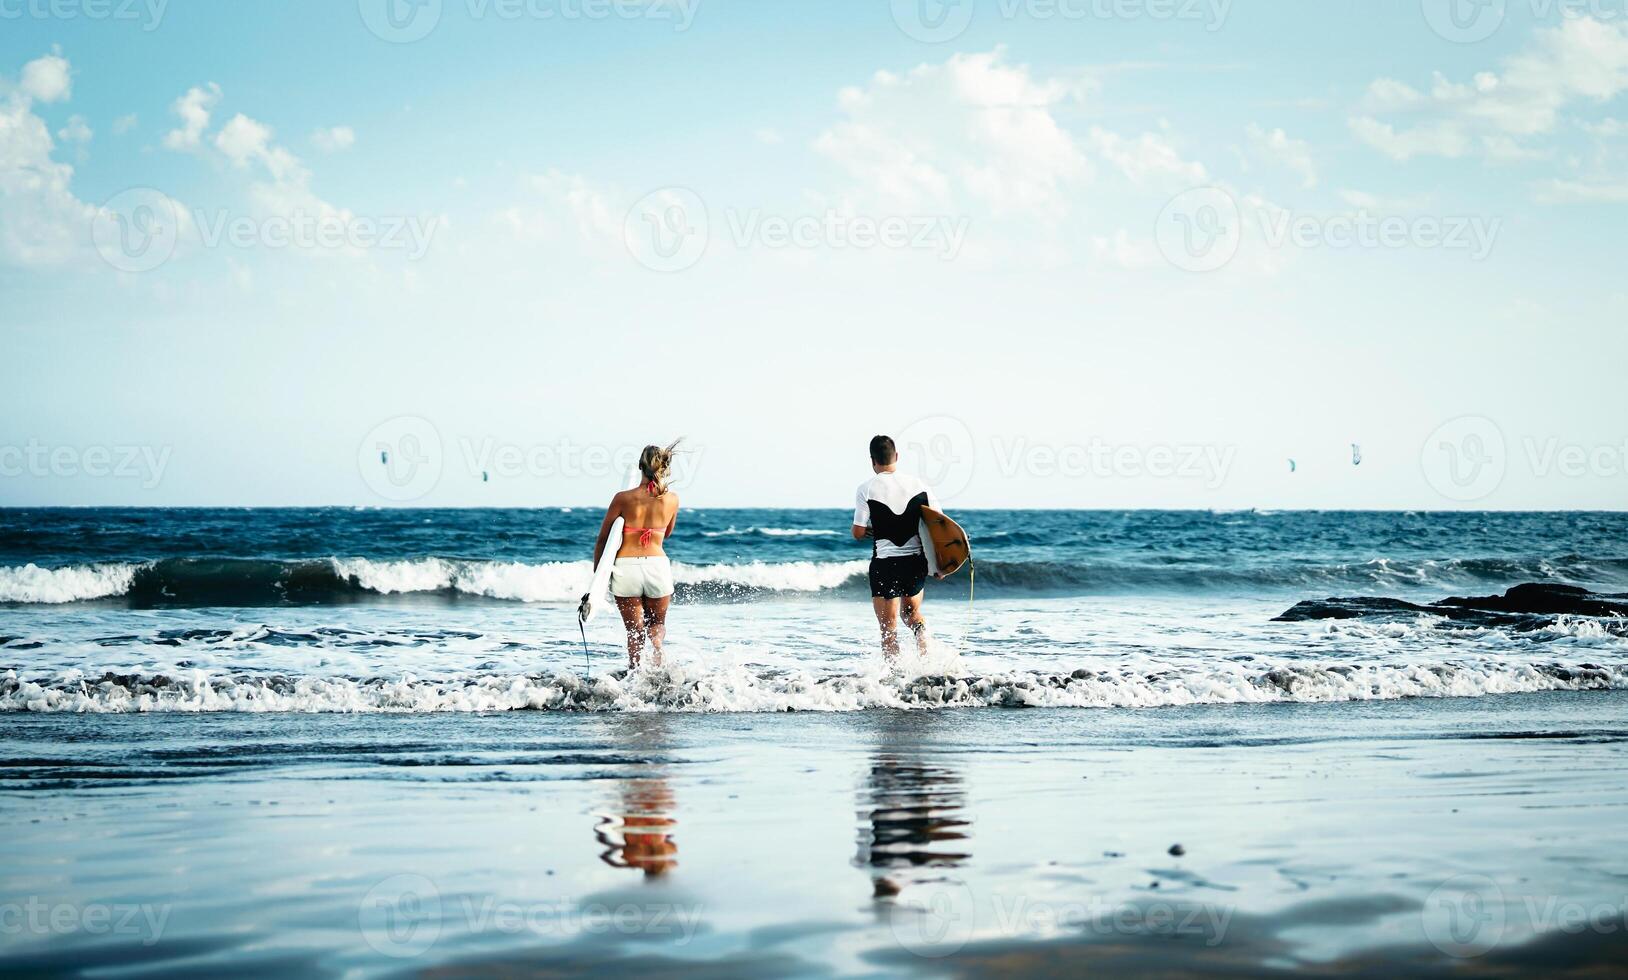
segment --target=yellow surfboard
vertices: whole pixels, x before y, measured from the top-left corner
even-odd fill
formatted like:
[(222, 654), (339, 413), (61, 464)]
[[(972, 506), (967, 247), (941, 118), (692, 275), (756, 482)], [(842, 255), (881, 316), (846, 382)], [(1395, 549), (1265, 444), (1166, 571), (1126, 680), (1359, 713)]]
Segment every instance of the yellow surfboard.
[(970, 545), (966, 533), (957, 523), (942, 512), (929, 507), (922, 507), (919, 530), (928, 562), (930, 575), (946, 577), (955, 573), (970, 559)]

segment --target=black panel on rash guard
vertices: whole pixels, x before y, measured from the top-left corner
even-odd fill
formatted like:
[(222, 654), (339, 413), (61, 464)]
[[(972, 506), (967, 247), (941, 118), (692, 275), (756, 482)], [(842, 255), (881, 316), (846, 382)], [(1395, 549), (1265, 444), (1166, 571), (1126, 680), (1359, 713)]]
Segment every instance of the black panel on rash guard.
[(908, 503), (903, 514), (894, 514), (887, 505), (875, 500), (868, 500), (872, 529), (876, 540), (887, 540), (901, 547), (918, 535), (922, 508), (928, 504), (928, 493), (922, 492), (914, 496)]

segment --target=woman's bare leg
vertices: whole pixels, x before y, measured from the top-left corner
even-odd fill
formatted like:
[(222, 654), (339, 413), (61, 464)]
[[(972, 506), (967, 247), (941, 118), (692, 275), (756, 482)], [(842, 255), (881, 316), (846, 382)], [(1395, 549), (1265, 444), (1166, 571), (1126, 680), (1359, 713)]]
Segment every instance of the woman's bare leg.
[(645, 599), (643, 612), (645, 629), (651, 643), (653, 666), (662, 667), (663, 646), (666, 634), (665, 619), (671, 600), (671, 595), (657, 599)]
[(640, 665), (641, 655), (646, 643), (647, 636), (644, 600), (638, 597), (630, 598), (616, 597), (615, 601), (627, 632), (627, 639), (630, 669), (637, 669)]

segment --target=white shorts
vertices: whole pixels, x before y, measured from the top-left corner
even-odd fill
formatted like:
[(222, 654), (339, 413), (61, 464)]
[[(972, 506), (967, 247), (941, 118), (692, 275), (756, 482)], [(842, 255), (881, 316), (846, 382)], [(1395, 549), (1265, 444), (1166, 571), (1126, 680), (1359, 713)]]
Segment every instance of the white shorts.
[(673, 573), (669, 559), (664, 556), (616, 558), (610, 580), (610, 590), (616, 598), (635, 598), (658, 599), (672, 595), (674, 591)]

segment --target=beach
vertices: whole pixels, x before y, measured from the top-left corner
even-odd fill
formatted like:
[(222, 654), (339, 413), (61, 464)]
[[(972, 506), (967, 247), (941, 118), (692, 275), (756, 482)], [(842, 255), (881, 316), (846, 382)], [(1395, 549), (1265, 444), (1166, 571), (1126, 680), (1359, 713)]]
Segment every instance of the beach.
[(680, 581), (665, 665), (627, 673), (618, 623), (601, 618), (579, 637), (573, 613), (594, 511), (129, 511), (6, 511), (0, 538), (0, 792), (9, 831), (0, 970), (43, 975), (571, 976), (609, 970), (704, 976), (1274, 973), (1601, 976), (1623, 962), (1628, 664), (1619, 606), (1626, 565), (1598, 543), (1622, 532), (1623, 516), (964, 511), (977, 571), (929, 588), (930, 655), (883, 663), (863, 585), (864, 557), (835, 511), (697, 512), (670, 542)]
[(1555, 976), (1621, 968), (1628, 788), (1622, 692), (1421, 701), (1135, 709), (758, 714), (214, 715), (10, 716), (3, 741), (10, 849), (5, 894), (38, 896), (45, 934), (6, 932), (0, 962), (8, 972), (114, 975), (576, 975), (611, 969), (666, 975), (963, 975), (1012, 971), (1269, 972), (1494, 974), (1511, 962)]

